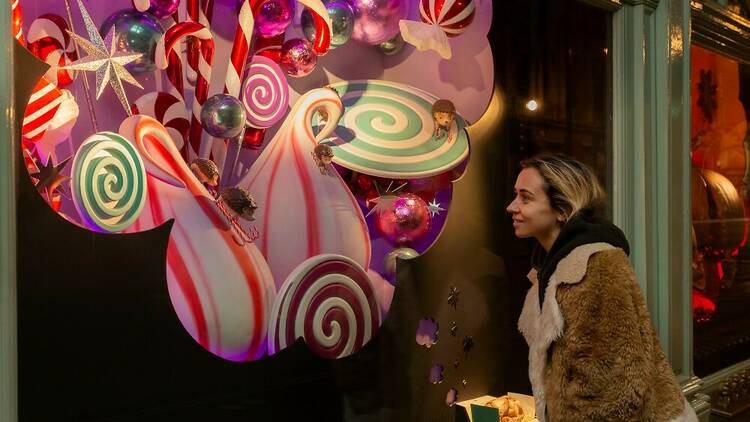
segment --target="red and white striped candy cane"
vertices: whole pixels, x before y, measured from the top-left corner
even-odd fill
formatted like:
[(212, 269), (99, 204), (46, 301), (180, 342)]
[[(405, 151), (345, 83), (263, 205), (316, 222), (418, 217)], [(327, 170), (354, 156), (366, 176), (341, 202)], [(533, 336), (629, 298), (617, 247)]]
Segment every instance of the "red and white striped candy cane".
[[(213, 14), (214, 4), (214, 0), (203, 0), (202, 5), (199, 5), (199, 0), (188, 0), (187, 5), (187, 15), (188, 21), (199, 23), (210, 29)], [(197, 42), (193, 39), (187, 41), (189, 46), (186, 53), (188, 65), (187, 74), (187, 78), (190, 83), (195, 82), (197, 78), (199, 55), (197, 46), (191, 46), (190, 44)]]
[[(202, 24), (191, 22), (182, 22), (171, 27), (159, 41), (156, 48), (155, 57), (156, 64), (159, 69), (166, 69), (170, 80), (181, 92), (182, 86), (182, 68), (180, 56), (177, 50), (178, 42), (187, 37), (194, 37), (201, 40), (201, 44), (197, 79), (196, 83), (195, 96), (192, 106), (192, 113), (189, 137), (189, 142), (194, 152), (199, 149), (202, 127), (200, 121), (201, 108), (207, 97), (214, 52), (214, 41), (211, 32)], [(169, 68), (175, 69), (170, 73)]]
[(178, 150), (183, 150), (188, 138), (190, 123), (190, 115), (183, 100), (167, 92), (155, 91), (143, 95), (130, 106), (133, 114), (139, 114), (151, 116), (161, 123), (167, 130), (172, 137), (175, 145)]
[(44, 76), (59, 87), (67, 86), (75, 79), (76, 74), (75, 70), (60, 70), (59, 68), (70, 64), (78, 59), (74, 43), (68, 33), (68, 24), (61, 16), (53, 14), (43, 14), (32, 22), (29, 28), (27, 37), (28, 49), (36, 56), (52, 66)]
[(10, 0), (12, 11), (12, 29), (14, 36), (22, 45), (27, 45), (23, 35), (22, 22), (22, 13), (20, 5), (20, 0)]
[(304, 6), (310, 11), (313, 18), (313, 22), (315, 27), (315, 38), (313, 42), (313, 50), (319, 55), (323, 55), (327, 53), (330, 48), (332, 25), (326, 7), (322, 1), (318, 0), (298, 0), (298, 2)]

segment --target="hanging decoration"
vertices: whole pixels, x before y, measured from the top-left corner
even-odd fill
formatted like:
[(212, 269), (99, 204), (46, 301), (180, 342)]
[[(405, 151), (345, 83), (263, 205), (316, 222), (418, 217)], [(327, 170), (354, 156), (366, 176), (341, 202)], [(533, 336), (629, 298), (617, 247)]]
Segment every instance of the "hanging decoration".
[(110, 84), (126, 112), (130, 116), (130, 106), (122, 84), (123, 80), (142, 89), (143, 88), (123, 66), (138, 59), (143, 55), (141, 53), (133, 54), (121, 54), (116, 51), (116, 39), (113, 27), (103, 41), (101, 37), (89, 15), (81, 1), (77, 0), (90, 41), (72, 32), (68, 32), (76, 43), (87, 52), (88, 56), (61, 68), (96, 72), (97, 86), (96, 98), (99, 99), (104, 90), (105, 85)]
[(401, 20), (399, 26), (404, 41), (415, 46), (419, 51), (434, 50), (444, 59), (451, 59), (452, 51), (447, 37), (454, 37), (463, 33), (469, 25), (473, 22), (475, 14), (475, 7), (474, 0), (444, 0), (440, 1), (428, 0), (420, 0), (419, 7), (421, 22)]

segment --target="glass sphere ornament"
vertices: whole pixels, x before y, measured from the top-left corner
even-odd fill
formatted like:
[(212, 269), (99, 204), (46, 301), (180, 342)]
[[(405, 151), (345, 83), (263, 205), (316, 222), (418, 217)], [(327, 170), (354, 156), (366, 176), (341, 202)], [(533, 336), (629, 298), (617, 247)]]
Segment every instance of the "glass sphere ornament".
[(418, 196), (412, 193), (400, 193), (397, 199), (393, 200), (391, 206), (376, 213), (376, 229), (382, 236), (390, 242), (396, 245), (408, 245), (418, 241), (424, 237), (429, 230), (431, 222), (431, 216), (426, 202)]
[(163, 19), (168, 17), (174, 14), (177, 10), (180, 4), (180, 0), (150, 0), (150, 7), (145, 11), (151, 14), (158, 19)]
[(390, 39), (378, 45), (379, 50), (386, 55), (396, 55), (402, 51), (405, 43), (401, 35), (397, 33), (397, 35)]
[(280, 65), (288, 75), (298, 78), (306, 76), (312, 72), (315, 68), (317, 63), (317, 54), (313, 51), (311, 43), (303, 39), (296, 38), (286, 41), (283, 45), (281, 51), (281, 56)]
[[(343, 0), (330, 0), (325, 3), (326, 9), (330, 17), (332, 26), (331, 45), (331, 50), (343, 45), (350, 39), (354, 28), (354, 13), (349, 3)], [(316, 34), (315, 27), (312, 15), (309, 10), (305, 9), (301, 16), (301, 24), (304, 34), (308, 41), (313, 42)]]
[(419, 256), (419, 253), (414, 249), (406, 247), (400, 247), (402, 248), (397, 248), (389, 252), (384, 259), (384, 277), (392, 284), (394, 284), (396, 280), (396, 269), (397, 259), (411, 259)]
[(206, 100), (202, 107), (200, 115), (201, 124), (206, 132), (215, 137), (220, 138), (233, 138), (239, 136), (244, 128), (246, 116), (244, 107), (241, 101), (235, 97), (227, 94), (216, 94)]
[(394, 37), (400, 30), (399, 25), (399, 21), (406, 18), (408, 14), (408, 5), (407, 0), (349, 0), (354, 11), (355, 21), (352, 38), (361, 42), (372, 45), (378, 45)]
[(266, 38), (273, 37), (284, 33), (291, 24), (296, 10), (296, 0), (266, 0), (260, 6), (255, 17), (255, 32), (260, 36)]
[(140, 12), (130, 9), (116, 12), (109, 16), (100, 27), (100, 33), (104, 39), (114, 26), (116, 40), (115, 44), (117, 52), (125, 54), (143, 54), (142, 57), (125, 65), (126, 70), (135, 75), (147, 73), (156, 70), (155, 57), (155, 49), (159, 40), (164, 34), (164, 30), (155, 16), (146, 12)]

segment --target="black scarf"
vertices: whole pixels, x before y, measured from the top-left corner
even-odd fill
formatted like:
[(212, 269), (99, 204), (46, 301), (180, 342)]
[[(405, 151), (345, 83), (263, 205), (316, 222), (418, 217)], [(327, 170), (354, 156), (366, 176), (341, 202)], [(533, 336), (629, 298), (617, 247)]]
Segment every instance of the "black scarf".
[(579, 246), (592, 243), (604, 242), (624, 250), (629, 255), (629, 244), (623, 232), (612, 223), (597, 217), (588, 209), (583, 209), (564, 224), (549, 251), (545, 253), (541, 245), (537, 245), (537, 249), (532, 258), (532, 264), (538, 269), (539, 297), (539, 303), (541, 308), (550, 276), (554, 273), (560, 260), (567, 256), (572, 250)]

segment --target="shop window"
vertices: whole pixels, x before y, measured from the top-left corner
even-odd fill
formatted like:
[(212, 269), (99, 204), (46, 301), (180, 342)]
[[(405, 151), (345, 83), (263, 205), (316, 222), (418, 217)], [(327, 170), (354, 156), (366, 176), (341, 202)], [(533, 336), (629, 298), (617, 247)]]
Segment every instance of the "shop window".
[(750, 145), (748, 134), (747, 113), (750, 106), (750, 66), (694, 45), (691, 49), (691, 79), (692, 113), (691, 124), (692, 196), (693, 288), (692, 305), (694, 325), (694, 367), (696, 375), (701, 377), (750, 358), (750, 316), (747, 312), (747, 305), (750, 300), (750, 248), (748, 244), (748, 190), (750, 179), (748, 149)]

